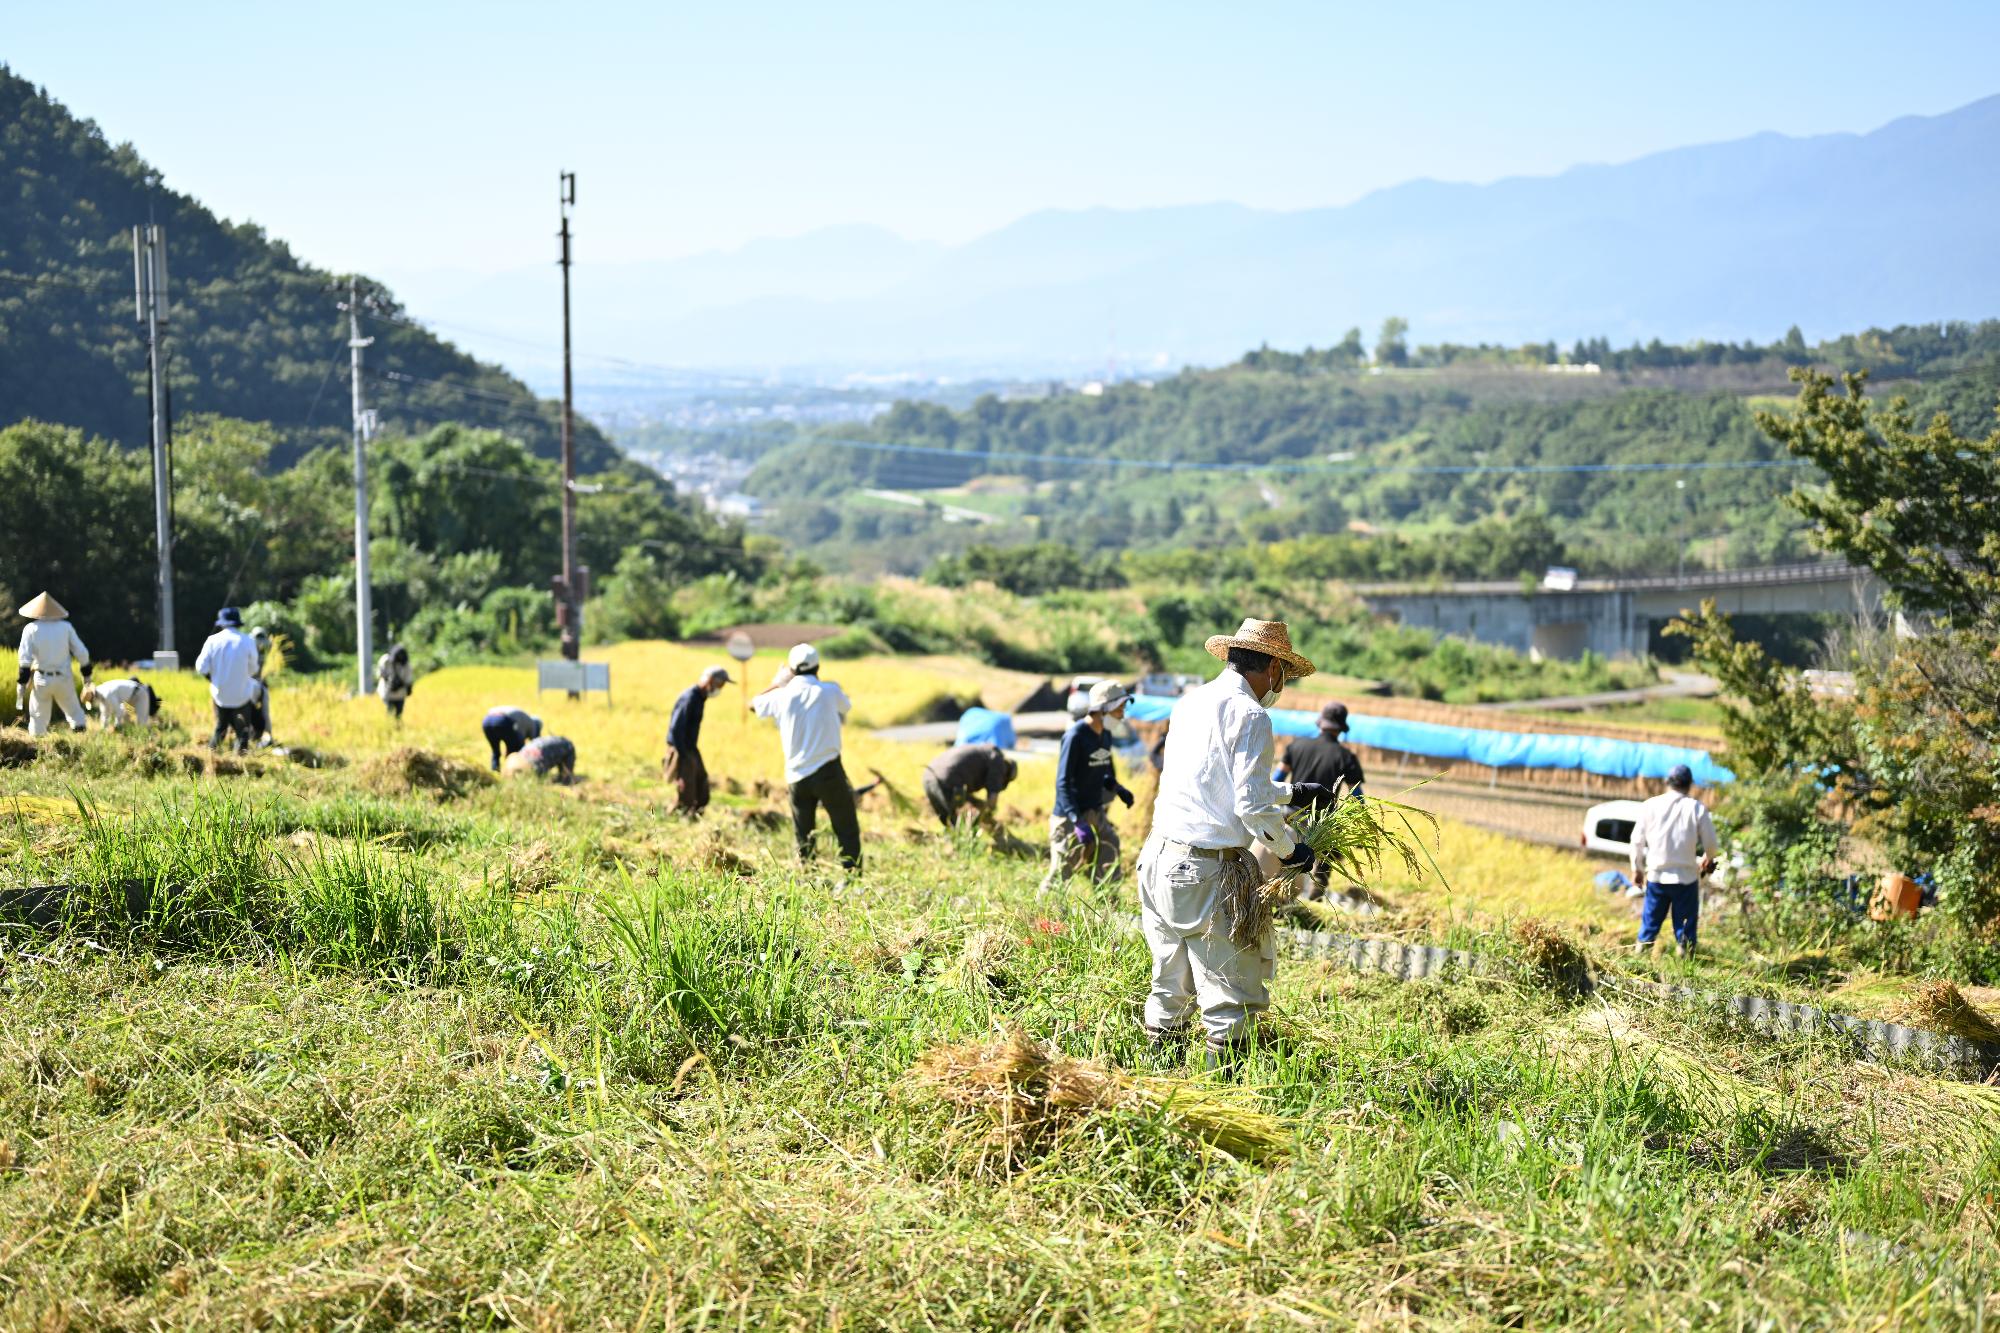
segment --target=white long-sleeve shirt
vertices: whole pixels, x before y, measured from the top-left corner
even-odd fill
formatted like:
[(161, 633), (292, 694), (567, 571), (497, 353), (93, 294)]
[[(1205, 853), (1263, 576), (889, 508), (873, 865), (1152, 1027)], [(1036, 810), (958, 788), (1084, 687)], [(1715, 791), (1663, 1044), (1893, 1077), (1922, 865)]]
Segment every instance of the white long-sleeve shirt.
[(1239, 673), (1230, 668), (1212, 681), (1185, 694), (1172, 708), (1153, 820), (1153, 836), (1199, 848), (1246, 848), (1258, 840), (1280, 858), (1292, 852), (1296, 841), (1286, 821), (1291, 785), (1272, 780), (1276, 750), (1270, 716)]
[(815, 675), (798, 675), (788, 682), (758, 695), (752, 702), (754, 714), (776, 722), (785, 759), (786, 783), (796, 783), (841, 756), (841, 724), (852, 706), (839, 685), (821, 680)]
[(1635, 881), (1679, 884), (1698, 883), (1701, 857), (1716, 854), (1719, 844), (1708, 809), (1690, 795), (1669, 790), (1644, 801), (1633, 831), (1631, 861)]
[(228, 708), (239, 707), (250, 702), (258, 693), (257, 673), (260, 667), (259, 654), (253, 637), (239, 629), (224, 628), (217, 631), (206, 640), (195, 662), (195, 672), (209, 679), (212, 700), (217, 706)]
[(69, 620), (34, 620), (24, 628), (19, 645), (19, 664), (45, 677), (70, 675), (72, 658), (79, 664), (88, 665), (91, 657)]

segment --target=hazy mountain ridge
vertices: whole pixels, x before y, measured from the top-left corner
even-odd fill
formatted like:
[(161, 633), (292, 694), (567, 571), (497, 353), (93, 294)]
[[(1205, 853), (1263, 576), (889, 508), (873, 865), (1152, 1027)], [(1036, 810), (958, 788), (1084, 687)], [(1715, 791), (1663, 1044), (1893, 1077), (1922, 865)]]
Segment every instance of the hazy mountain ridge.
[[(1982, 165), (2000, 158), (2000, 96), (1935, 117), (1902, 117), (1870, 133), (1793, 137), (1772, 133), (1481, 185), (1415, 180), (1337, 207), (1278, 214), (1225, 203), (1136, 210), (1042, 210), (956, 247), (904, 241), (876, 227), (834, 228), (659, 265), (592, 266), (585, 246), (576, 272), (580, 329), (614, 330), (631, 356), (704, 366), (1008, 363), (1020, 368), (1220, 362), (1255, 344), (1326, 343), (1351, 324), (1372, 330), (1389, 313), (1408, 317), (1415, 341), (1770, 338), (1795, 322), (1817, 338), (1855, 327), (1987, 316), (2000, 308), (2000, 249), (1994, 246), (2000, 177)], [(519, 284), (546, 274), (496, 276), (468, 321), (503, 320), (520, 304)]]

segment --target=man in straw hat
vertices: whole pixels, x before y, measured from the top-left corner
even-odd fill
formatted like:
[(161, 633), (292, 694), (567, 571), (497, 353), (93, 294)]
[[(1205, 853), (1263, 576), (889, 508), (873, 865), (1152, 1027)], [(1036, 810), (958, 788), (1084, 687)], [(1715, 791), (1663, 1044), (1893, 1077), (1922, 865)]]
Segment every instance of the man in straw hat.
[(68, 613), (46, 590), (18, 610), (28, 621), (19, 643), (15, 712), (27, 712), (29, 735), (46, 735), (57, 704), (75, 732), (86, 730), (87, 720), (72, 674), (72, 660), (79, 665), (86, 683), (93, 670), (88, 651), (68, 620)]
[(1220, 676), (1182, 696), (1172, 710), (1150, 837), (1139, 855), (1138, 879), (1143, 931), (1153, 955), (1152, 982), (1143, 1017), (1149, 1039), (1157, 1048), (1180, 1036), (1198, 1006), (1210, 1068), (1227, 1070), (1254, 1036), (1255, 1020), (1267, 1007), (1276, 958), (1270, 906), (1258, 893), (1262, 879), (1250, 850), (1257, 841), (1293, 868), (1308, 865), (1313, 855), (1287, 825), (1288, 806), (1311, 804), (1326, 794), (1318, 783), (1276, 783), (1273, 727), (1268, 712), (1287, 682), (1311, 675), (1315, 667), (1293, 649), (1285, 623), (1246, 619), (1237, 633), (1208, 638), (1206, 650), (1227, 664)]
[(1115, 796), (1129, 808), (1135, 797), (1116, 777), (1110, 723), (1121, 717), (1131, 694), (1117, 681), (1103, 680), (1090, 687), (1084, 716), (1070, 726), (1062, 742), (1057, 764), (1055, 803), (1050, 819), (1050, 868), (1040, 886), (1044, 892), (1064, 882), (1070, 873), (1088, 867), (1093, 882), (1105, 883), (1117, 873), (1122, 852), (1119, 837), (1108, 816), (1108, 797)]

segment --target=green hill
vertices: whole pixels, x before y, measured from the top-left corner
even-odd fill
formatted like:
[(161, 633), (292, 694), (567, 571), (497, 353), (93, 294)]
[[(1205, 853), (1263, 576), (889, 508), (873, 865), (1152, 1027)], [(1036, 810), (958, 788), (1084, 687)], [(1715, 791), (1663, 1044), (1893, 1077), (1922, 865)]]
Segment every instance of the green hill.
[[(130, 226), (152, 220), (167, 229), (171, 309), (169, 379), (175, 416), (206, 414), (270, 423), (281, 440), (280, 463), (347, 433), (345, 322), (335, 303), (344, 298), (348, 277), (313, 268), (254, 224), (221, 220), (192, 197), (171, 190), (130, 144), (111, 145), (92, 122), (79, 119), (42, 90), (0, 65), (0, 427), (27, 417), (59, 422), (135, 447), (147, 439), (145, 346), (135, 321)], [(369, 329), (370, 401), (389, 428), (414, 435), (450, 421), (501, 429), (546, 458), (558, 453), (559, 409), (498, 368), (481, 363), (411, 323), (380, 284), (364, 283), (381, 305)], [(615, 460), (617, 452), (594, 426), (578, 421), (578, 468), (597, 472)]]

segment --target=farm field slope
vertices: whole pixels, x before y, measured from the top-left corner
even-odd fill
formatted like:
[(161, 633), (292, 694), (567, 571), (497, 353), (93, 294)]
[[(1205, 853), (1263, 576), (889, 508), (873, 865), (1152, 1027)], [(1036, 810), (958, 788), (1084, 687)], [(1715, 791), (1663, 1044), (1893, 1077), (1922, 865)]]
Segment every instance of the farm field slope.
[[(1150, 1055), (1132, 1013), (1146, 986), (1146, 948), (1123, 925), (1131, 881), (1038, 894), (1040, 863), (940, 832), (881, 788), (864, 800), (868, 868), (853, 881), (792, 861), (774, 737), (742, 720), (736, 687), (711, 702), (704, 747), (722, 794), (698, 826), (667, 816), (657, 760), (671, 697), (712, 655), (662, 644), (612, 648), (614, 700), (542, 700), (550, 730), (578, 741), (575, 788), (490, 784), (476, 720), (493, 703), (537, 708), (526, 667), (455, 667), (420, 679), (403, 729), (327, 684), (278, 691), (277, 734), (324, 766), (263, 757), (196, 776), (184, 726), (202, 715), (194, 680), (173, 683), (164, 733), (54, 740), (0, 768), (0, 884), (74, 883), (73, 916), (61, 931), (0, 925), (0, 1327), (1203, 1327), (1969, 1327), (1993, 1316), (2000, 1093), (1905, 1070), (1858, 1065), (1827, 1044), (1757, 1040), (1690, 1012), (1579, 1003), (1520, 974), (1406, 984), (1281, 961), (1277, 999), (1286, 1034), (1227, 1087), (1206, 1082), (1195, 1057)], [(1509, 953), (1509, 924), (1526, 911), (1622, 930), (1577, 858), (1446, 824), (1434, 849), (1450, 886), (1383, 876), (1390, 927)], [(928, 1051), (1016, 1030), (1141, 1082), (1148, 1094), (1081, 1106), (1019, 1100), (1005, 1119), (956, 1105), (911, 1070)], [(848, 768), (912, 796), (928, 752), (868, 736), (966, 683), (963, 671), (882, 659), (827, 664), (856, 700)], [(1049, 762), (1029, 759), (1007, 805), (1025, 837), (1046, 817)], [(1203, 1123), (1262, 1127), (1276, 1120), (1275, 1149), (1224, 1151)], [(390, 757), (411, 746), (465, 768)]]

